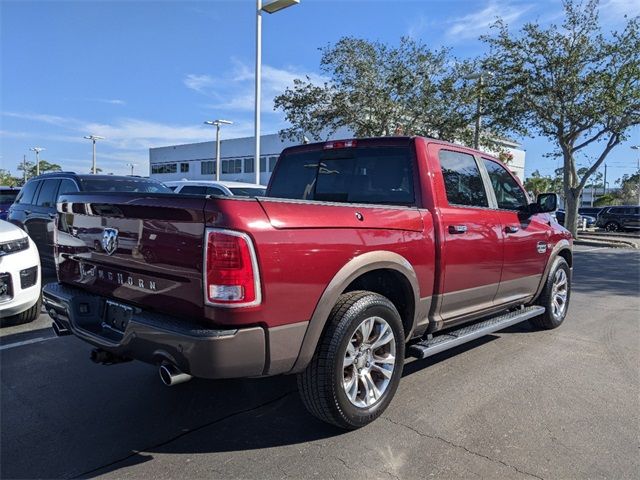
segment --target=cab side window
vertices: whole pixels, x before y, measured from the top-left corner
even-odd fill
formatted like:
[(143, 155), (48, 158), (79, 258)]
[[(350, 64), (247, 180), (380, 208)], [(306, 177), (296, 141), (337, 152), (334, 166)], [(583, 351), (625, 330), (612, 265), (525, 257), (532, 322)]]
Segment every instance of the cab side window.
[(439, 158), (443, 175), (448, 203), (451, 205), (477, 207), (488, 207), (488, 200), (479, 168), (473, 156), (465, 153), (446, 150), (439, 151)]
[(38, 194), (37, 205), (40, 206), (50, 208), (56, 206), (57, 192), (61, 180), (49, 179), (48, 180), (44, 180), (43, 184)]
[(512, 210), (520, 210), (526, 207), (528, 203), (527, 196), (517, 182), (503, 166), (491, 160), (483, 158), (482, 160), (487, 170), (496, 198), (499, 209)]
[(34, 197), (41, 182), (39, 181), (30, 181), (22, 188), (18, 197), (16, 201), (17, 204), (27, 204), (25, 205), (33, 204), (34, 200)]

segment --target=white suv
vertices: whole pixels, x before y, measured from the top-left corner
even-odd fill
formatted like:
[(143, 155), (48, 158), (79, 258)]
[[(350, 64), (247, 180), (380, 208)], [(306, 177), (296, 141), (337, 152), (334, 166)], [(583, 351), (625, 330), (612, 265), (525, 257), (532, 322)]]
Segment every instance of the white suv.
[(40, 261), (37, 248), (35, 244), (22, 229), (8, 222), (0, 220), (0, 325), (4, 326), (34, 321), (40, 315), (41, 299)]
[(178, 181), (166, 181), (162, 183), (176, 193), (203, 195), (243, 196), (255, 197), (256, 196), (264, 196), (266, 190), (266, 186), (240, 182), (228, 181), (186, 180)]

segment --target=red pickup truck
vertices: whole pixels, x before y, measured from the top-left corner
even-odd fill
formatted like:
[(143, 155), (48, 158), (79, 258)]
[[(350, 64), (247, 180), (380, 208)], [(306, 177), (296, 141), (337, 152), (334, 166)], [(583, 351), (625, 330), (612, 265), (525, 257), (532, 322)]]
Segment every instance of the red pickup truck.
[(484, 153), (448, 143), (421, 137), (393, 137), (324, 142), (293, 147), (282, 151), (265, 197), (254, 198), (135, 193), (73, 193), (59, 197), (55, 235), (58, 281), (44, 287), (44, 301), (57, 334), (73, 334), (95, 346), (91, 359), (104, 365), (135, 359), (158, 365), (162, 380), (169, 386), (195, 377), (220, 378), (297, 374), (301, 398), (311, 414), (347, 430), (360, 427), (380, 416), (396, 392), (406, 355), (423, 358), (527, 319), (544, 329), (559, 327), (567, 314), (572, 266), (572, 236), (546, 213), (556, 209), (557, 196), (544, 193), (532, 204), (516, 177), (496, 159)]

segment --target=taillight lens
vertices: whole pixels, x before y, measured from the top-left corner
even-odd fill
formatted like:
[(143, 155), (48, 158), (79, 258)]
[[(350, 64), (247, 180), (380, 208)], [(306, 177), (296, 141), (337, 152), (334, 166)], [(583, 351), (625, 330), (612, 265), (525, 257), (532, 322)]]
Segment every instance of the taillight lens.
[(349, 148), (353, 148), (357, 146), (357, 143), (355, 139), (353, 140), (344, 140), (330, 141), (325, 143), (323, 148), (326, 149), (334, 149)]
[(207, 230), (206, 239), (205, 292), (205, 297), (208, 303), (223, 306), (247, 306), (259, 304), (261, 299), (257, 265), (257, 261), (251, 240), (248, 235), (239, 232), (224, 230)]

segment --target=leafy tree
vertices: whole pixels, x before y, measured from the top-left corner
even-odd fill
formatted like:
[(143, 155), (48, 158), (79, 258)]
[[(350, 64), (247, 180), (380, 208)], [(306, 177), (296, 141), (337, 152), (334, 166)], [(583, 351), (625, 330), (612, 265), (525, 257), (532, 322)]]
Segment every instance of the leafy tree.
[[(451, 141), (455, 140), (471, 144), (474, 130), (469, 128), (475, 117), (476, 82), (463, 78), (475, 70), (475, 65), (468, 61), (460, 62), (451, 57), (448, 49), (430, 50), (420, 43), (410, 38), (402, 38), (398, 46), (389, 46), (385, 44), (351, 37), (343, 37), (335, 45), (322, 48), (320, 69), (329, 80), (322, 84), (314, 84), (310, 78), (294, 80), (294, 85), (275, 98), (275, 108), (283, 111), (291, 126), (280, 132), (282, 136), (291, 139), (301, 139), (306, 135), (318, 138), (330, 135), (342, 127), (350, 128), (357, 137), (398, 135), (428, 135)], [(489, 136), (480, 139), (484, 145), (495, 147)]]
[(618, 194), (610, 192), (599, 197), (594, 201), (594, 206), (603, 206), (620, 205), (622, 204)]
[(22, 184), (22, 180), (18, 178), (13, 176), (10, 171), (4, 169), (0, 169), (0, 185), (5, 186), (17, 186)]
[[(50, 163), (45, 160), (40, 160), (39, 164), (39, 168), (40, 174), (57, 171), (61, 171), (60, 165), (54, 163)], [(27, 179), (32, 177), (36, 175), (36, 167), (35, 162), (26, 161), (24, 165), (21, 162), (18, 166), (17, 169), (21, 171), (26, 172)]]
[(622, 204), (636, 204), (640, 205), (640, 169), (633, 175), (626, 174), (616, 181), (620, 186), (619, 198)]
[(532, 173), (533, 174), (524, 181), (524, 186), (527, 191), (532, 193), (535, 198), (538, 194), (548, 192), (554, 192), (554, 179), (549, 176), (542, 176), (538, 170), (537, 170)]
[[(606, 36), (602, 33), (598, 18), (598, 0), (589, 0), (584, 5), (573, 0), (564, 0), (565, 18), (562, 24), (543, 27), (535, 23), (528, 23), (518, 32), (512, 32), (502, 20), (493, 25), (497, 31), (495, 35), (482, 37), (490, 48), (482, 66), (494, 73), (494, 78), (487, 86), (485, 92), (494, 123), (509, 131), (523, 135), (539, 135), (548, 138), (554, 145), (556, 154), (563, 158), (563, 189), (566, 207), (566, 225), (575, 234), (579, 199), (586, 184), (614, 148), (627, 139), (631, 128), (640, 123), (640, 42), (638, 18), (628, 19), (624, 28)], [(588, 153), (593, 155), (591, 165), (580, 175), (576, 166), (576, 157)]]

